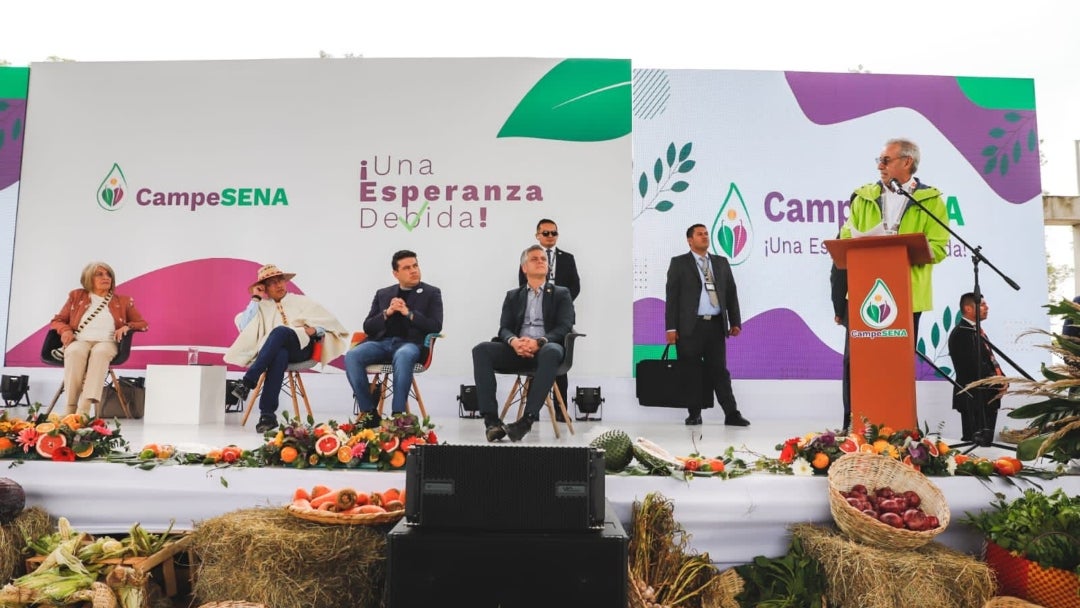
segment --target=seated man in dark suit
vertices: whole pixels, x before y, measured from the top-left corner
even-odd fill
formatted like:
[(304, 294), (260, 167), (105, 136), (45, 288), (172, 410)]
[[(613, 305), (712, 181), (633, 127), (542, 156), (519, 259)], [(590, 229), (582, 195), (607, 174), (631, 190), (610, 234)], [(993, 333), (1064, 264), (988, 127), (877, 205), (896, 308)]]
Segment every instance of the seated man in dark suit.
[(378, 363), (393, 363), (393, 377), (392, 413), (404, 413), (412, 381), (415, 365), (425, 353), (423, 344), (426, 334), (440, 332), (443, 324), (443, 304), (440, 289), (421, 281), (421, 273), (415, 252), (401, 249), (392, 256), (392, 268), (397, 284), (377, 290), (363, 326), (368, 339), (346, 353), (345, 360), (345, 371), (358, 405), (362, 424), (370, 428), (378, 426), (381, 420), (378, 415), (373, 414), (376, 404), (370, 388), (366, 367)]
[[(987, 317), (988, 306), (984, 297), (979, 298), (978, 312), (976, 313), (976, 295), (970, 292), (962, 295), (959, 304), (962, 317), (950, 334), (948, 341), (950, 355), (956, 375), (956, 383), (962, 387), (981, 379), (1003, 375), (985, 332), (977, 334), (975, 324), (976, 314), (981, 324)], [(954, 388), (953, 409), (960, 411), (963, 441), (988, 442), (993, 440), (1000, 400), (1008, 388), (1008, 384), (976, 387), (961, 391)]]
[[(497, 441), (506, 436), (516, 442), (529, 432), (552, 387), (557, 369), (564, 357), (563, 341), (572, 330), (575, 314), (569, 289), (547, 283), (547, 256), (542, 246), (534, 245), (522, 252), (520, 263), (528, 281), (524, 286), (508, 291), (504, 300), (497, 339), (479, 344), (472, 350), (478, 409), (484, 417), (487, 441)], [(536, 370), (526, 398), (525, 412), (520, 420), (506, 425), (499, 417), (496, 396), (495, 368), (503, 371)]]

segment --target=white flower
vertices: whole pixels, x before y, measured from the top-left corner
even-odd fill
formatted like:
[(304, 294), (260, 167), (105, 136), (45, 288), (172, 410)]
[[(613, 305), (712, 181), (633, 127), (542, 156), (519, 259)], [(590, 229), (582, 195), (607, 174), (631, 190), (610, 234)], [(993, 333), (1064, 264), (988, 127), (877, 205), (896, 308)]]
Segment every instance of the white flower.
[(947, 471), (949, 475), (955, 475), (957, 465), (955, 455), (949, 455), (946, 460)]
[(813, 476), (813, 469), (810, 463), (806, 459), (799, 457), (792, 462), (791, 466), (793, 474), (799, 476)]

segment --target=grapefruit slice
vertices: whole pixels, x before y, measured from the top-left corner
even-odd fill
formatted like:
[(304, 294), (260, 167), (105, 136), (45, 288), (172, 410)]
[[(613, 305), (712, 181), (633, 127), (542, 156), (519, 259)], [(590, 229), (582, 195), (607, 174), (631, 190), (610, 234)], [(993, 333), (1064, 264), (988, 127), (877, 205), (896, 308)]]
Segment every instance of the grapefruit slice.
[(318, 454), (322, 456), (328, 456), (335, 455), (341, 446), (340, 440), (334, 434), (328, 434), (318, 439), (315, 444), (315, 449)]
[(401, 445), (397, 437), (389, 439), (391, 440), (382, 443), (380, 447), (383, 452), (390, 452), (397, 449)]
[(76, 457), (81, 458), (88, 458), (94, 454), (94, 444), (89, 442), (82, 444), (76, 442), (73, 447)]
[(36, 451), (44, 458), (51, 459), (55, 450), (60, 447), (66, 446), (66, 438), (62, 435), (50, 435), (46, 434), (39, 436), (36, 445)]
[(859, 448), (856, 442), (850, 439), (845, 439), (839, 446), (840, 451), (846, 453), (850, 453), (857, 452)]
[(37, 432), (40, 434), (47, 434), (57, 429), (56, 424), (51, 422), (42, 422), (35, 427)]

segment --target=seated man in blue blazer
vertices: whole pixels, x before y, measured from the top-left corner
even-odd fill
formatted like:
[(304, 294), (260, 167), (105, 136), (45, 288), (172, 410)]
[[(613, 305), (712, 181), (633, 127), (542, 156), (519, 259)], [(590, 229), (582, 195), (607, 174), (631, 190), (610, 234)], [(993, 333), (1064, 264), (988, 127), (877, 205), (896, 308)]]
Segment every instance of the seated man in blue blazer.
[[(518, 441), (529, 432), (551, 390), (557, 369), (564, 357), (563, 339), (572, 331), (575, 315), (570, 290), (547, 282), (548, 264), (545, 249), (534, 244), (522, 253), (520, 263), (527, 280), (525, 285), (508, 291), (503, 302), (499, 332), (495, 340), (478, 344), (472, 351), (478, 408), (484, 418), (487, 440), (493, 442), (508, 436), (511, 441)], [(495, 369), (505, 372), (536, 370), (526, 398), (525, 412), (520, 420), (506, 425), (499, 417), (496, 396)]]
[(423, 344), (426, 334), (441, 332), (443, 322), (443, 306), (440, 288), (422, 282), (416, 254), (408, 250), (400, 250), (392, 256), (393, 275), (399, 283), (377, 290), (363, 327), (368, 339), (346, 353), (345, 360), (346, 375), (358, 404), (362, 424), (370, 428), (380, 425), (380, 417), (373, 414), (377, 402), (371, 392), (366, 369), (368, 365), (380, 363), (393, 363), (393, 380), (392, 413), (404, 413), (412, 382), (414, 366), (425, 354)]

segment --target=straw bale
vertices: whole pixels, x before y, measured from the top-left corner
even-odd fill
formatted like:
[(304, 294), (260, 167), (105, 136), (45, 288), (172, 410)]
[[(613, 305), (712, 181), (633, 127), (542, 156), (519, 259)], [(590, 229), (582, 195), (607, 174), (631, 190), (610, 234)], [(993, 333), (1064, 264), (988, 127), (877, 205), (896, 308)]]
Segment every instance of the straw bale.
[(984, 563), (971, 556), (955, 551), (935, 542), (913, 549), (879, 549), (850, 540), (834, 529), (808, 524), (796, 524), (791, 527), (792, 534), (800, 539), (806, 552), (822, 565), (827, 581), (827, 594), (830, 605), (857, 606), (864, 608), (892, 608), (896, 606), (918, 606), (926, 608), (980, 608), (996, 593), (996, 582), (992, 570)]
[(52, 525), (48, 514), (39, 507), (32, 507), (24, 510), (9, 523), (0, 525), (0, 581), (7, 582), (25, 573), (25, 560), (28, 555), (26, 548), (28, 540), (40, 537), (52, 531)]
[(192, 544), (197, 563), (193, 594), (201, 602), (241, 601), (265, 604), (274, 608), (328, 608), (376, 606), (380, 604), (385, 578), (386, 534), (391, 526), (329, 525), (298, 519), (281, 508), (255, 508), (240, 510), (201, 522), (196, 528)]

